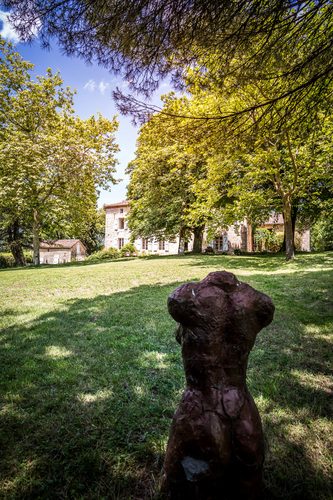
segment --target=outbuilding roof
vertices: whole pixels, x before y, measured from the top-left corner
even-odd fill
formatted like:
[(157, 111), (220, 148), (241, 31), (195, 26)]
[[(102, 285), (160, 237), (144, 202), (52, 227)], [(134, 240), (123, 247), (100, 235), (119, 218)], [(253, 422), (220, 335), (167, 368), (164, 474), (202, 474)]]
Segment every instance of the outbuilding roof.
[(78, 239), (57, 239), (59, 240), (49, 241), (42, 241), (39, 248), (58, 249), (63, 248), (67, 249), (71, 249), (75, 244), (80, 243), (84, 246), (82, 242)]

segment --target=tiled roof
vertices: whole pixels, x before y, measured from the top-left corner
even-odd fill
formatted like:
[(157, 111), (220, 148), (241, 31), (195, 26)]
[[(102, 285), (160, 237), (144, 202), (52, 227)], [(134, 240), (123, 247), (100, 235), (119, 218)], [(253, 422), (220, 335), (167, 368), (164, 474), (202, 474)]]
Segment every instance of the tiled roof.
[(109, 208), (115, 208), (120, 207), (129, 206), (129, 201), (125, 200), (112, 204), (104, 204), (104, 209)]
[(55, 248), (53, 249), (62, 248), (70, 249), (77, 243), (81, 241), (78, 239), (60, 239), (58, 240), (52, 241), (50, 242), (42, 241), (40, 245), (40, 248)]

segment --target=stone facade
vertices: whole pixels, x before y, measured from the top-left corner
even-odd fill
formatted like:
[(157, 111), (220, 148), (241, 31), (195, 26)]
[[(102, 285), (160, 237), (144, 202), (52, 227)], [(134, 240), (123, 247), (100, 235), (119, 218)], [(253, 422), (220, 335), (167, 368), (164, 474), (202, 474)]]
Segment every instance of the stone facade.
[[(297, 250), (307, 252), (311, 252), (310, 243), (310, 229), (302, 230), (297, 229), (296, 225), (295, 238), (295, 245)], [(269, 218), (261, 227), (270, 230), (274, 230), (274, 231), (283, 235), (284, 231), (284, 222), (282, 214), (272, 214)]]
[(301, 251), (309, 252), (311, 251), (310, 242), (310, 231), (309, 229), (297, 234), (296, 235), (296, 243), (298, 243), (298, 237), (299, 239), (299, 244)]
[[(131, 242), (131, 232), (127, 225), (126, 217), (130, 209), (129, 202), (125, 200), (119, 203), (104, 205), (106, 217), (105, 232), (105, 248), (115, 248), (120, 249), (127, 243)], [(211, 240), (207, 239), (206, 233), (203, 239), (203, 250), (210, 246), (217, 253), (232, 252), (236, 249), (249, 252), (253, 252), (252, 231), (252, 226), (245, 221), (242, 221), (230, 226), (218, 236)], [(174, 241), (159, 241), (156, 239), (139, 238), (134, 241), (134, 245), (140, 253), (146, 252), (152, 254), (170, 255), (192, 250), (193, 241), (188, 242), (186, 248), (180, 247), (178, 236)], [(283, 218), (281, 214), (273, 214), (261, 227), (276, 231), (283, 233)], [(299, 250), (306, 251), (310, 251), (310, 230), (296, 233)]]
[[(131, 233), (126, 221), (126, 217), (130, 209), (129, 202), (125, 200), (119, 203), (104, 205), (105, 215), (106, 213), (105, 234), (105, 248), (107, 249), (111, 247), (120, 249), (127, 243), (131, 242)], [(141, 253), (165, 255), (176, 254), (179, 252), (179, 238), (175, 238), (173, 241), (159, 240), (152, 238), (139, 238), (134, 241), (135, 248)]]
[(213, 248), (215, 252), (227, 252), (235, 249), (239, 249), (243, 251), (252, 251), (252, 248), (249, 248), (251, 238), (249, 238), (249, 227), (244, 223), (236, 224), (229, 226), (227, 230), (221, 232), (221, 234), (214, 239), (208, 242), (206, 246), (209, 246)]
[[(211, 246), (215, 252), (226, 252), (238, 249), (242, 251), (253, 252), (252, 230), (252, 226), (245, 221), (229, 226), (226, 231), (222, 231), (220, 236), (218, 236), (207, 244)], [(272, 214), (267, 221), (260, 226), (261, 228), (273, 231), (281, 234), (283, 240), (284, 227), (284, 223), (282, 214)], [(298, 251), (310, 252), (310, 230), (308, 229), (302, 231), (296, 229), (295, 236), (295, 244)]]

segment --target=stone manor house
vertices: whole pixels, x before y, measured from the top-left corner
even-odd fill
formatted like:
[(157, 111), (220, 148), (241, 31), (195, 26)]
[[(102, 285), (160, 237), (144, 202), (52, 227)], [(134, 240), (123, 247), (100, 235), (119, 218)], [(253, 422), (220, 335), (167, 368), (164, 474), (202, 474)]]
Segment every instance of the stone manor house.
[[(125, 200), (117, 203), (104, 205), (106, 217), (105, 232), (105, 248), (107, 249), (111, 247), (120, 249), (127, 243), (131, 242), (131, 233), (127, 225), (126, 217), (130, 209), (129, 201)], [(204, 235), (203, 242), (203, 251), (209, 246), (217, 252), (226, 252), (238, 249), (245, 251), (252, 252), (252, 227), (244, 221), (229, 227), (226, 231), (222, 231), (213, 241), (208, 241), (206, 235)], [(178, 237), (171, 241), (163, 240), (159, 240), (152, 238), (139, 238), (134, 241), (135, 246), (139, 252), (146, 252), (150, 254), (170, 255), (192, 250), (192, 240), (185, 244), (185, 248), (180, 248)], [(282, 232), (284, 231), (282, 214), (272, 215), (261, 227)], [(299, 246), (302, 251), (310, 251), (310, 231), (306, 230), (298, 235), (299, 241)]]

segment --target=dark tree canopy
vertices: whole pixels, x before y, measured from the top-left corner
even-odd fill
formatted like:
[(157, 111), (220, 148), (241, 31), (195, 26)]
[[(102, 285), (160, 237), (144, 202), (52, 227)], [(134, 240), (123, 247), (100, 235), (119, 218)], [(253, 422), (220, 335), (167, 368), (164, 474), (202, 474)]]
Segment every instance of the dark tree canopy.
[[(224, 79), (230, 75), (238, 80), (251, 83), (267, 79), (276, 82), (276, 95), (260, 102), (257, 106), (265, 106), (273, 100), (296, 100), (303, 101), (309, 93), (323, 95), (330, 89), (333, 67), (333, 3), (329, 0), (203, 0), (5, 0), (6, 6), (13, 9), (11, 17), (16, 29), (27, 39), (31, 38), (38, 25), (42, 43), (47, 45), (52, 37), (56, 37), (65, 53), (79, 56), (89, 62), (96, 61), (127, 79), (131, 89), (147, 96), (157, 88), (160, 79), (171, 73), (174, 82), (179, 84), (188, 68), (197, 63), (204, 69), (212, 53), (219, 54), (213, 75), (223, 84)], [(288, 67), (279, 64), (279, 57), (282, 62), (288, 52)]]

